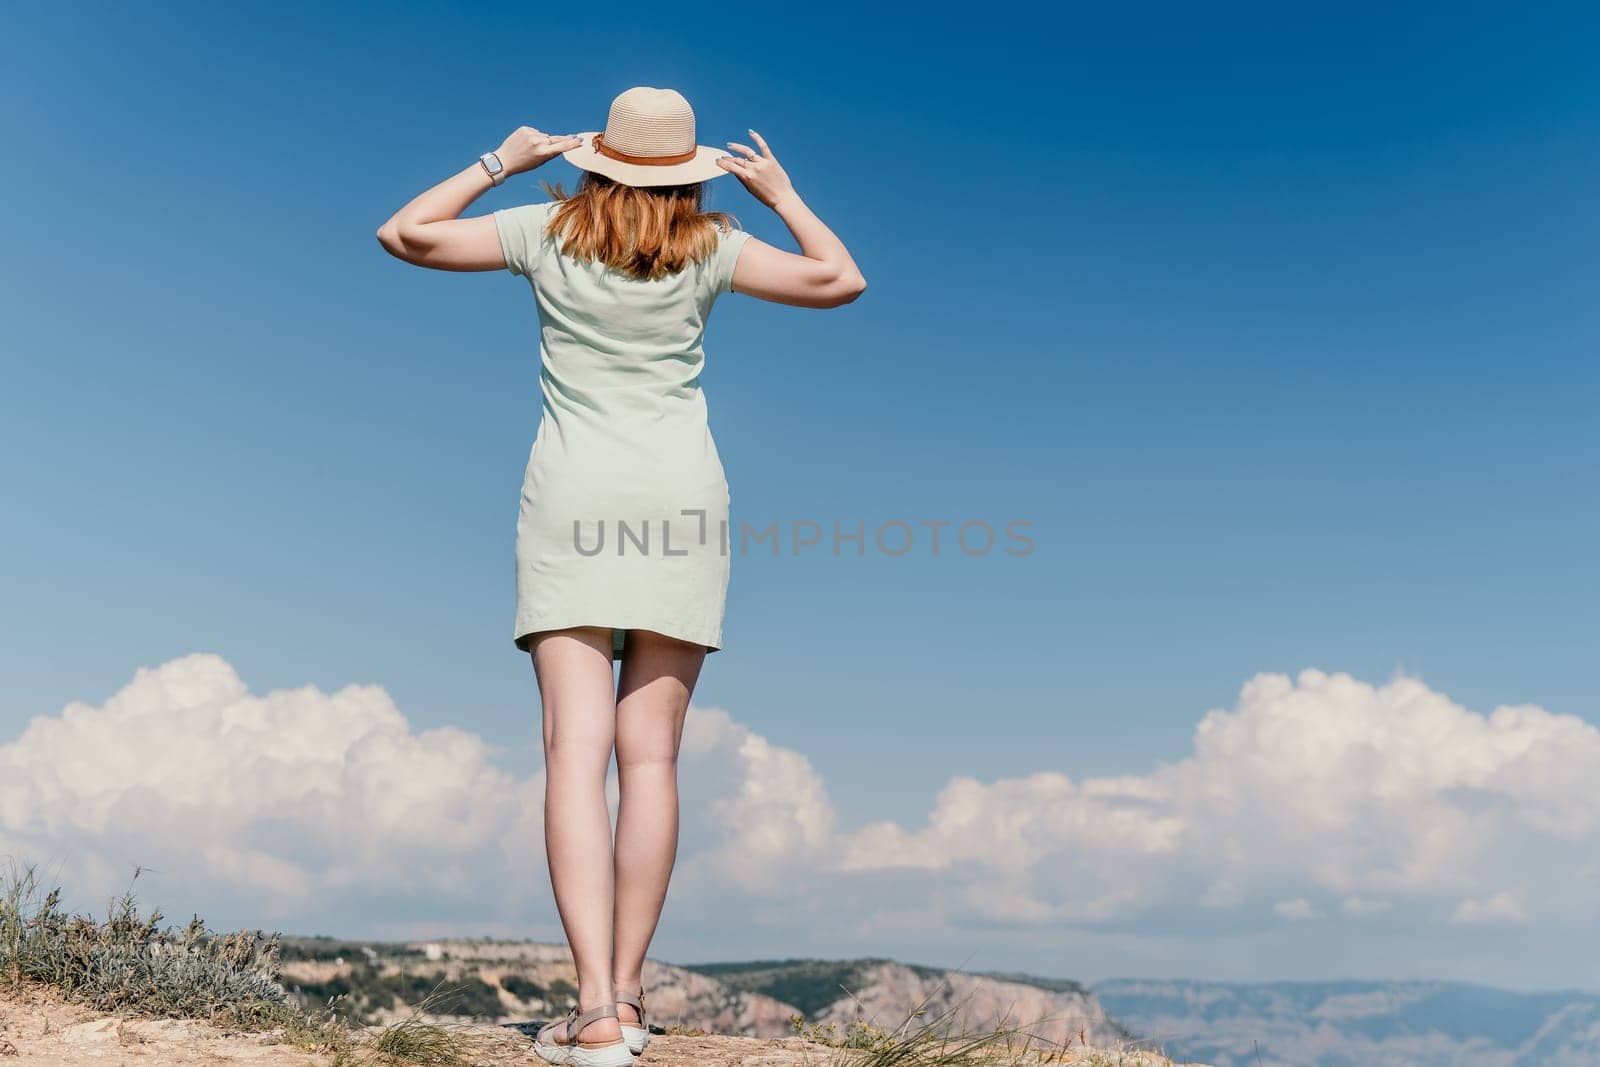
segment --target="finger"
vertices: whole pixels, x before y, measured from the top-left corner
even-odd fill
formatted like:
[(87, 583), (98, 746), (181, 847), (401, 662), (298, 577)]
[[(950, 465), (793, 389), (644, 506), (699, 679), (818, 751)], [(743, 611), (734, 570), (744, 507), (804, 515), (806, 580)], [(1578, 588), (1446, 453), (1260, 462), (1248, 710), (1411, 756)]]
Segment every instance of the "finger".
[(572, 135), (548, 135), (535, 144), (534, 151), (548, 158), (569, 151), (582, 145), (582, 140)]
[(752, 128), (747, 131), (760, 148), (762, 154), (769, 158), (773, 158), (772, 153), (767, 143), (761, 135)]
[(734, 142), (727, 142), (729, 149), (740, 152), (752, 159), (758, 159), (762, 157), (753, 149), (746, 145)]

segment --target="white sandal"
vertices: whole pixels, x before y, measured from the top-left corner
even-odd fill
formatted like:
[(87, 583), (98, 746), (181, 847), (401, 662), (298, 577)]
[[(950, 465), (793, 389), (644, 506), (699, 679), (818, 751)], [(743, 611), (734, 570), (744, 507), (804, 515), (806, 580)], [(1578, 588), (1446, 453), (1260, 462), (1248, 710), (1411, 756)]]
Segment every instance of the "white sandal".
[(641, 986), (637, 994), (621, 990), (615, 992), (616, 1003), (625, 1003), (635, 1008), (639, 1015), (639, 1022), (635, 1024), (619, 1020), (623, 1036), (631, 1052), (636, 1056), (641, 1054), (648, 1044), (651, 1036), (649, 1031), (643, 1001), (645, 992)]
[[(632, 1067), (633, 1055), (626, 1037), (604, 1042), (579, 1041), (576, 1036), (593, 1021), (608, 1017), (617, 1017), (615, 1003), (600, 1004), (581, 1013), (575, 1004), (564, 1019), (552, 1022), (539, 1029), (534, 1037), (534, 1049), (539, 1056), (548, 1062), (576, 1067)], [(565, 1030), (565, 1040), (557, 1038)]]

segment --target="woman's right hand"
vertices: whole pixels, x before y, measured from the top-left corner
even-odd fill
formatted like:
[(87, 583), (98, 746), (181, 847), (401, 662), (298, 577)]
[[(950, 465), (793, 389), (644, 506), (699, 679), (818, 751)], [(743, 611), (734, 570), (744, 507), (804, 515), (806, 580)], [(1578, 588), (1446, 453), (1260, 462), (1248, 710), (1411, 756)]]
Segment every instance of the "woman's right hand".
[(728, 141), (729, 150), (743, 154), (718, 157), (718, 165), (736, 176), (757, 199), (770, 208), (775, 207), (784, 197), (795, 193), (792, 184), (786, 172), (777, 160), (761, 135), (752, 129), (747, 131), (760, 147), (760, 153), (746, 145)]
[(508, 136), (496, 152), (508, 175), (529, 172), (563, 152), (582, 146), (582, 139), (572, 135), (549, 135), (533, 127), (523, 126)]

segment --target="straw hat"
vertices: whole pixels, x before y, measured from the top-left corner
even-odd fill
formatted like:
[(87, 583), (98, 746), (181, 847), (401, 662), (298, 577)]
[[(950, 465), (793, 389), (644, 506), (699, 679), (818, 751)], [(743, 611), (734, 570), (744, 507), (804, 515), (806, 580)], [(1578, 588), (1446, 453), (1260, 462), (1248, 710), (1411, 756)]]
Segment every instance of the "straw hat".
[(585, 143), (563, 153), (564, 158), (580, 169), (596, 172), (623, 184), (642, 187), (687, 184), (710, 179), (728, 173), (715, 162), (730, 152), (696, 144), (694, 112), (686, 99), (676, 90), (637, 86), (621, 93), (612, 102), (605, 131), (577, 134)]

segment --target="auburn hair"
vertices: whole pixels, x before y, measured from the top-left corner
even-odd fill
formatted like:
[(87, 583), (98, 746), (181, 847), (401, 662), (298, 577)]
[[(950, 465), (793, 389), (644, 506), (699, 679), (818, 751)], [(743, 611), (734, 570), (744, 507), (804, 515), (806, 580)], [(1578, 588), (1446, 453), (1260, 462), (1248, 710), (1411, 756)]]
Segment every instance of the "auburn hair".
[(677, 272), (712, 255), (718, 244), (717, 228), (738, 229), (737, 219), (728, 212), (702, 210), (705, 182), (659, 187), (633, 187), (591, 171), (585, 171), (574, 193), (567, 195), (558, 184), (543, 183), (545, 190), (557, 203), (547, 223), (547, 232), (560, 241), (560, 251), (578, 259), (595, 260), (637, 278), (654, 279)]

